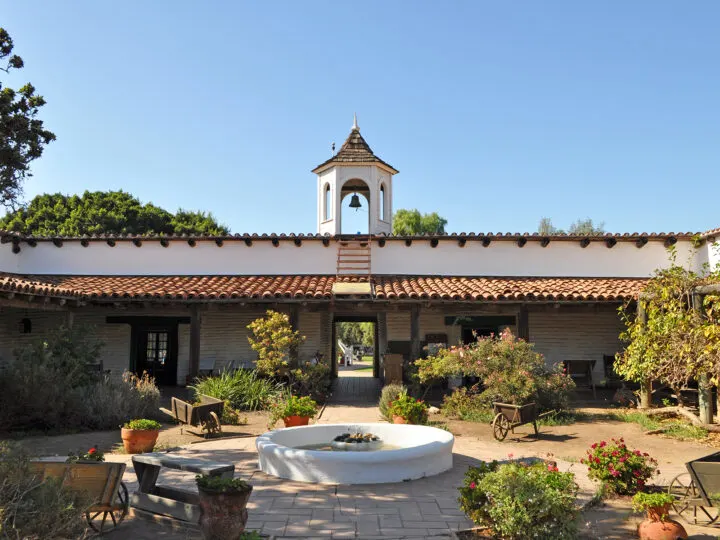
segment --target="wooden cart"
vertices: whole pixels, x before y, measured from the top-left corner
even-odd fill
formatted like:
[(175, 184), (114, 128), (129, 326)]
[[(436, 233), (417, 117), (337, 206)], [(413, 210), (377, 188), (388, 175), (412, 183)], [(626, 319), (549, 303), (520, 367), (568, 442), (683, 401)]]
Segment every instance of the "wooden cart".
[(533, 423), (536, 438), (538, 436), (537, 419), (537, 410), (535, 402), (524, 405), (517, 405), (495, 402), (493, 402), (493, 408), (495, 415), (492, 424), (494, 438), (499, 441), (503, 441), (511, 430), (514, 434), (514, 428), (526, 424)]
[[(200, 403), (196, 404), (189, 403), (175, 397), (171, 398), (171, 411), (168, 413), (179, 422), (183, 426), (191, 426), (201, 428), (203, 436), (207, 437), (212, 434), (221, 433), (222, 429), (220, 419), (223, 415), (224, 405), (224, 401), (200, 393), (199, 397)], [(192, 433), (199, 435), (200, 434), (188, 429)]]
[(32, 461), (30, 466), (42, 479), (51, 478), (61, 478), (64, 486), (73, 491), (87, 493), (92, 499), (92, 504), (86, 512), (86, 519), (89, 526), (94, 530), (102, 534), (119, 525), (128, 513), (129, 507), (129, 499), (127, 486), (121, 481), (126, 467), (125, 463), (89, 462), (70, 463), (51, 461)]
[(717, 521), (719, 513), (718, 508), (720, 504), (720, 452), (709, 455), (686, 463), (687, 473), (683, 473), (673, 478), (667, 492), (675, 498), (673, 508), (682, 519), (691, 524), (704, 525), (709, 525)]

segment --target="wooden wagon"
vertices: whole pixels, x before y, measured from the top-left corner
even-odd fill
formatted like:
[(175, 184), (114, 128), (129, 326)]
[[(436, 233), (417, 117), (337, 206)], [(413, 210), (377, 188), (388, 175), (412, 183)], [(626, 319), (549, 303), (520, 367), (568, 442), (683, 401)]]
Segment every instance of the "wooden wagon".
[(504, 440), (509, 432), (514, 432), (514, 428), (526, 424), (533, 423), (536, 438), (538, 436), (537, 417), (537, 410), (535, 402), (524, 405), (516, 405), (497, 402), (493, 402), (494, 418), (492, 423), (494, 438), (499, 441)]
[(30, 465), (32, 471), (36, 472), (43, 480), (47, 478), (61, 478), (63, 486), (75, 492), (85, 493), (91, 498), (92, 504), (88, 508), (85, 515), (88, 524), (92, 529), (101, 534), (119, 525), (128, 513), (129, 507), (129, 499), (127, 486), (121, 481), (126, 467), (125, 463), (89, 462), (70, 463), (51, 461), (33, 461)]
[(718, 520), (720, 501), (720, 452), (718, 452), (686, 463), (687, 473), (683, 473), (675, 477), (670, 484), (668, 491), (674, 498), (673, 508), (681, 518), (691, 524), (704, 525), (710, 525)]
[[(223, 415), (224, 405), (223, 401), (206, 395), (200, 394), (198, 397), (200, 402), (195, 404), (186, 402), (175, 397), (171, 398), (171, 409), (168, 413), (183, 426), (188, 426), (199, 427), (203, 432), (202, 434), (206, 437), (212, 434), (223, 432), (220, 419)], [(198, 434), (191, 430), (187, 430), (193, 433)]]

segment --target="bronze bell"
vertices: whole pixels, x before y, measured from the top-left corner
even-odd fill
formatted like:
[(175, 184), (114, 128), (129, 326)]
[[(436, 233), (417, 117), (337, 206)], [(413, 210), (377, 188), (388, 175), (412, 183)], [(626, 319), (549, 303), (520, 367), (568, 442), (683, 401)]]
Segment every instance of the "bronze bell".
[(359, 197), (357, 193), (356, 193), (352, 195), (351, 201), (349, 205), (350, 208), (358, 209), (361, 208), (361, 203), (359, 199)]

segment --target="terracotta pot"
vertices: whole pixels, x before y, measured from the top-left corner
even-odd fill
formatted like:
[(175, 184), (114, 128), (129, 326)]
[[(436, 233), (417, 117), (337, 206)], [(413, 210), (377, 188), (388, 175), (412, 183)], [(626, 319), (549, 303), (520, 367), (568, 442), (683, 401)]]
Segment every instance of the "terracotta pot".
[(143, 453), (152, 451), (159, 435), (159, 430), (134, 430), (125, 428), (121, 428), (121, 435), (124, 447), (126, 453), (131, 454)]
[(393, 415), (393, 423), (396, 424), (408, 424), (411, 422), (409, 422), (403, 417), (395, 415)]
[(283, 419), (285, 427), (305, 426), (309, 424), (310, 417), (306, 417), (294, 415), (287, 417)]
[(248, 492), (221, 493), (204, 490), (198, 487), (199, 497), (199, 503), (201, 510), (200, 527), (203, 537), (207, 540), (238, 540), (244, 531), (248, 516), (246, 507), (252, 491), (252, 486)]
[(688, 535), (683, 526), (675, 520), (658, 521), (660, 520), (645, 519), (638, 527), (638, 534), (641, 540), (670, 540), (687, 539)]

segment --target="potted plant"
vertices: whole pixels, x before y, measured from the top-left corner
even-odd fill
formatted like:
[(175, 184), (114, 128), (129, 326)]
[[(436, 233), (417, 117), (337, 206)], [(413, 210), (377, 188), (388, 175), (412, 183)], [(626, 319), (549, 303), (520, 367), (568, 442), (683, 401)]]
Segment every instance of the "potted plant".
[(396, 400), (391, 403), (388, 411), (395, 424), (426, 424), (428, 419), (428, 406), (424, 401), (416, 399), (408, 395), (406, 391), (402, 391)]
[(196, 475), (196, 482), (199, 494), (199, 502), (201, 509), (200, 529), (205, 539), (210, 540), (237, 540), (243, 533), (248, 518), (247, 505), (253, 487), (245, 481), (239, 478), (223, 478), (218, 476)]
[(316, 402), (311, 397), (305, 396), (301, 397), (290, 395), (274, 405), (271, 410), (270, 427), (272, 429), (278, 420), (282, 419), (286, 427), (292, 427), (308, 425), (310, 419), (315, 416), (318, 407)]
[(132, 454), (151, 452), (153, 449), (157, 440), (161, 426), (159, 422), (147, 419), (136, 419), (126, 423), (122, 426), (121, 433), (124, 448), (127, 453)]
[(647, 493), (639, 492), (632, 498), (632, 507), (634, 512), (647, 512), (647, 517), (638, 527), (638, 534), (642, 540), (665, 540), (688, 539), (687, 533), (682, 525), (676, 521), (669, 519), (669, 511), (671, 506), (675, 499), (668, 493)]

